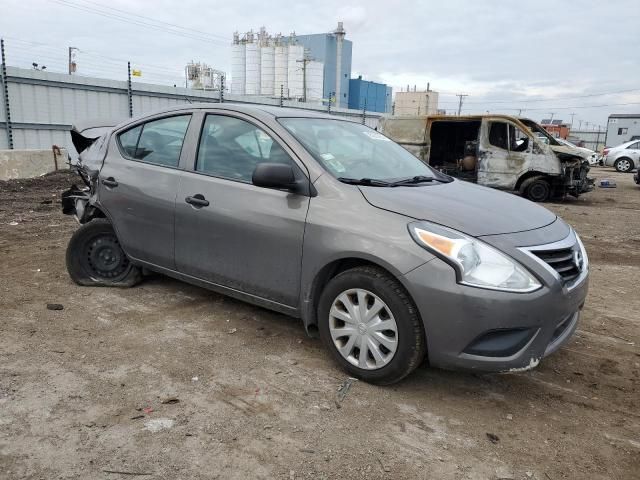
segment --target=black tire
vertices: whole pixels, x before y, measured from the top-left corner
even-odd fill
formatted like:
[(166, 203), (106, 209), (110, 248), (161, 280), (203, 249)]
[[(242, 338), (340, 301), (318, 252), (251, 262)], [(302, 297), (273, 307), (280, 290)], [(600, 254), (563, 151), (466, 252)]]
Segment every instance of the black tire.
[(102, 286), (131, 287), (138, 283), (142, 277), (140, 269), (132, 264), (121, 247), (114, 231), (109, 221), (104, 218), (96, 218), (83, 225), (74, 233), (69, 242), (66, 253), (66, 264), (69, 275), (76, 284), (84, 286)]
[(521, 190), (526, 198), (534, 202), (545, 202), (551, 197), (551, 187), (548, 181), (543, 177), (533, 177), (524, 181), (521, 187)]
[(634, 169), (634, 165), (633, 160), (627, 157), (621, 157), (614, 162), (614, 167), (618, 172), (622, 173), (626, 173), (630, 172)]
[[(382, 269), (372, 266), (361, 266), (342, 272), (328, 282), (321, 295), (318, 306), (318, 326), (321, 339), (335, 360), (352, 376), (373, 384), (384, 385), (395, 383), (407, 376), (421, 364), (426, 354), (426, 342), (424, 328), (416, 307), (408, 293), (398, 281)], [(366, 289), (380, 298), (390, 309), (396, 322), (398, 333), (397, 348), (389, 363), (378, 369), (372, 370), (360, 368), (347, 361), (339, 352), (333, 342), (329, 328), (329, 312), (334, 301), (341, 293), (354, 288)]]

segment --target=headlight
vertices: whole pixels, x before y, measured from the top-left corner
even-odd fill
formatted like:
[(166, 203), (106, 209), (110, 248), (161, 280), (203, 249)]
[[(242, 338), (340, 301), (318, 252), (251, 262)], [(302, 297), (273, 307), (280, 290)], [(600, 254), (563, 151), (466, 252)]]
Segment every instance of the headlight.
[(450, 263), (456, 269), (459, 283), (476, 287), (505, 291), (523, 293), (535, 291), (541, 287), (540, 283), (523, 267), (509, 257), (483, 242), (451, 229), (425, 222), (417, 222), (409, 225), (409, 231), (416, 242)]

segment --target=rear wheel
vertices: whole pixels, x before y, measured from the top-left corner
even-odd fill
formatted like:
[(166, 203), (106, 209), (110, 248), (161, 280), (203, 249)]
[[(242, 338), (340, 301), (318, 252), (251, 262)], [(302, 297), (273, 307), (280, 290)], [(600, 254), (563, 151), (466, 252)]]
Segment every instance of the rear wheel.
[(614, 167), (618, 172), (625, 173), (630, 172), (634, 167), (633, 161), (629, 158), (625, 157), (624, 157), (617, 159), (614, 163)]
[(525, 180), (523, 183), (521, 189), (525, 197), (534, 202), (543, 202), (548, 200), (551, 194), (551, 187), (548, 181), (542, 177), (535, 177)]
[(90, 286), (110, 286), (131, 287), (141, 280), (141, 272), (139, 268), (131, 264), (125, 253), (122, 249), (115, 233), (109, 221), (103, 218), (96, 218), (80, 227), (71, 238), (67, 247), (66, 260), (67, 269), (72, 280), (79, 285)]
[(372, 266), (365, 266), (348, 270), (339, 274), (328, 283), (321, 295), (318, 311), (320, 337), (336, 361), (354, 377), (376, 384), (389, 384), (397, 382), (413, 371), (424, 359), (426, 348), (424, 330), (416, 308), (406, 291), (398, 281), (383, 270)]

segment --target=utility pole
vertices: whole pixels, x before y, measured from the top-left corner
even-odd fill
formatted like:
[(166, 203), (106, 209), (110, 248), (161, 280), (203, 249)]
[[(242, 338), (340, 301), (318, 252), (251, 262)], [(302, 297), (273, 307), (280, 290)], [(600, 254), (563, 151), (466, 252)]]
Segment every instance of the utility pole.
[(283, 107), (284, 95), (284, 89), (283, 84), (281, 84), (280, 93), (279, 106), (282, 107)]
[(302, 63), (303, 77), (303, 102), (307, 102), (307, 80), (306, 75), (307, 65), (311, 60), (308, 58), (304, 58), (301, 60), (297, 60), (298, 63)]
[(363, 108), (362, 117), (362, 124), (365, 125), (366, 119), (366, 113), (367, 101), (365, 97)]
[(583, 121), (581, 120), (579, 120), (579, 130), (578, 128), (579, 132), (581, 130), (581, 126)]
[(226, 76), (222, 75), (220, 77), (220, 94), (219, 103), (224, 103), (224, 93), (225, 81), (225, 77)]
[(128, 92), (129, 116), (130, 118), (133, 117), (132, 90), (131, 73), (131, 67), (130, 62), (127, 62), (128, 78)]
[(575, 113), (572, 113), (570, 114), (571, 118), (571, 128), (573, 128), (573, 125)]
[(7, 81), (7, 77), (5, 53), (4, 39), (0, 39), (0, 47), (1, 69), (0, 71), (1, 75), (5, 114), (5, 121), (8, 144), (9, 149), (13, 150), (14, 146), (13, 142), (12, 125), (11, 119), (10, 104)]
[(554, 123), (553, 122), (553, 118), (555, 114), (555, 112), (551, 112), (549, 113), (550, 117), (550, 124)]
[(467, 94), (457, 94), (455, 95), (459, 97), (459, 101), (458, 116), (462, 115), (461, 114), (461, 113), (463, 102), (464, 97), (466, 97), (469, 95)]
[(77, 68), (77, 64), (75, 60), (75, 54), (78, 50), (78, 48), (76, 47), (70, 47), (72, 46), (68, 47), (68, 74), (71, 75), (75, 73), (76, 73)]

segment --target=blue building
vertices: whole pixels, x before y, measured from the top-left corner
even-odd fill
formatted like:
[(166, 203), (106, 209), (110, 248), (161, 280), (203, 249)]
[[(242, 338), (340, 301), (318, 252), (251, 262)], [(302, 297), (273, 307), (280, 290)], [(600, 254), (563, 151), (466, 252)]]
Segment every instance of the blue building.
[(336, 101), (335, 105), (340, 107), (347, 108), (349, 103), (349, 90), (351, 73), (352, 57), (352, 42), (348, 40), (344, 39), (344, 32), (340, 23), (336, 32), (330, 33), (303, 35), (295, 36), (297, 43), (308, 49), (310, 58), (324, 63), (324, 75), (323, 98), (328, 99), (336, 95), (336, 75), (339, 37), (342, 37), (339, 100)]
[(367, 111), (385, 113), (391, 111), (392, 99), (392, 87), (379, 83), (363, 80), (361, 76), (356, 79), (350, 79), (349, 84), (349, 97), (348, 108), (361, 110), (366, 108)]

